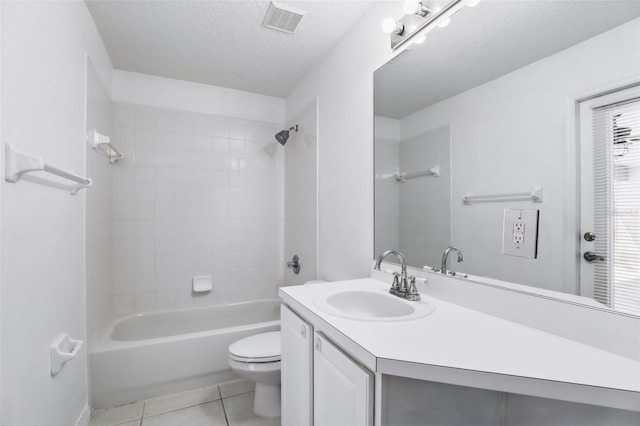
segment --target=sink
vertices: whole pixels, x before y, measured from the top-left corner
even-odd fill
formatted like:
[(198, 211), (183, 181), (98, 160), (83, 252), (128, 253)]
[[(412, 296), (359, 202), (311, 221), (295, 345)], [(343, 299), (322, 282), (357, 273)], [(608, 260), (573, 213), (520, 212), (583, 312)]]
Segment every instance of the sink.
[(314, 300), (315, 305), (325, 313), (346, 318), (367, 321), (405, 321), (423, 317), (433, 312), (436, 306), (431, 302), (427, 301), (410, 302), (390, 294), (386, 290), (373, 288), (351, 288), (328, 291), (317, 296)]

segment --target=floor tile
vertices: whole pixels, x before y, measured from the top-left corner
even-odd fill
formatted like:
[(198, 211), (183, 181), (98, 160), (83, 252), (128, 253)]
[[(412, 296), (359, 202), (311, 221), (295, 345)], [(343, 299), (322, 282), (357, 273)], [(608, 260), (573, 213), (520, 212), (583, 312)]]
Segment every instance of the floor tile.
[(254, 393), (252, 392), (222, 399), (230, 426), (280, 426), (280, 419), (266, 419), (255, 416), (253, 410)]
[(145, 401), (144, 414), (145, 417), (164, 413), (175, 410), (221, 399), (220, 398), (220, 393), (217, 385), (164, 396), (150, 399)]
[(207, 403), (154, 416), (143, 417), (142, 426), (227, 426), (225, 415), (222, 406), (221, 401), (214, 401)]
[(135, 403), (129, 404), (111, 408), (93, 411), (90, 419), (89, 426), (112, 426), (138, 420), (142, 417), (143, 406), (143, 402), (137, 402)]
[(220, 384), (220, 391), (223, 398), (242, 394), (244, 393), (253, 392), (255, 388), (255, 383), (253, 382), (242, 379), (232, 381)]

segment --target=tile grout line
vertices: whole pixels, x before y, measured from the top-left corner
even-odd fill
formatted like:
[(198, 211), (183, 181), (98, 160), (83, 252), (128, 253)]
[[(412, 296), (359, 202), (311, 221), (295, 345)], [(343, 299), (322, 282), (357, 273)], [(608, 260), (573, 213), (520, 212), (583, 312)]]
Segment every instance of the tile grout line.
[(222, 392), (220, 386), (221, 385), (218, 385), (218, 389), (220, 394), (220, 399), (223, 410), (223, 412), (227, 426), (229, 426), (229, 420), (227, 415), (225, 406), (224, 401), (224, 397), (223, 399)]
[(145, 412), (146, 408), (146, 400), (144, 400), (141, 414), (139, 421), (139, 426), (142, 426)]

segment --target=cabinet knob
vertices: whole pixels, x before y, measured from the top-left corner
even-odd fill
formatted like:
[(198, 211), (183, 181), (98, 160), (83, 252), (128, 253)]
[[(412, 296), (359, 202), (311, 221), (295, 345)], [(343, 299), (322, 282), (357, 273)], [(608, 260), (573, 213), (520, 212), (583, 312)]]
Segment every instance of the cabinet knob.
[(318, 351), (322, 350), (321, 349), (321, 341), (319, 337), (316, 337), (315, 340), (315, 349)]
[(305, 324), (301, 325), (301, 329), (300, 331), (302, 336), (306, 338), (307, 334), (307, 329), (305, 325), (303, 325)]

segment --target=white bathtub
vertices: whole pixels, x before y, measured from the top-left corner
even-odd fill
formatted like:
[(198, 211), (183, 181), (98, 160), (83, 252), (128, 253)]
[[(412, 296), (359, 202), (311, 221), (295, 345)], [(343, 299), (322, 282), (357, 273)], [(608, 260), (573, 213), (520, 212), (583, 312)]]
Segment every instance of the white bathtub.
[(89, 362), (92, 406), (97, 409), (114, 406), (230, 380), (236, 377), (229, 368), (227, 351), (230, 344), (243, 337), (264, 332), (280, 330), (279, 299), (270, 299), (235, 304), (133, 315), (117, 320), (106, 329), (104, 334), (89, 344)]

